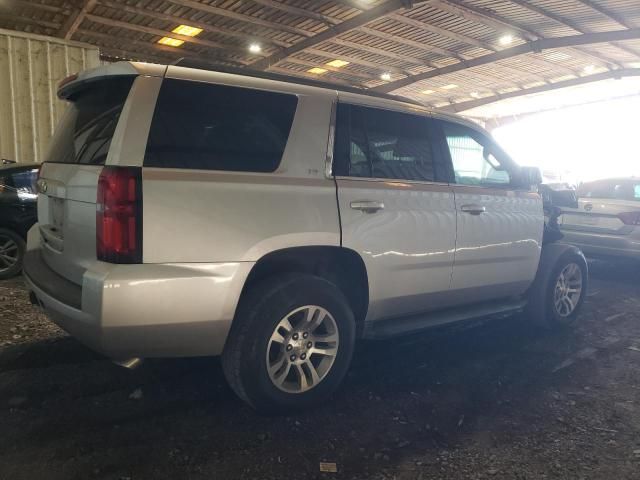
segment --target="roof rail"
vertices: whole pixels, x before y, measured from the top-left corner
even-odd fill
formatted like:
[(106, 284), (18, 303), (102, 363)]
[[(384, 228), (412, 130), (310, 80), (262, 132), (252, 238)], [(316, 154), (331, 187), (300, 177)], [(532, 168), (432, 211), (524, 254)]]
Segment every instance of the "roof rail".
[(405, 97), (372, 91), (351, 86), (316, 80), (297, 77), (290, 75), (254, 70), (250, 68), (242, 68), (210, 64), (205, 61), (200, 62), (192, 59), (185, 58), (181, 58), (170, 65), (177, 66), (246, 76), (309, 86), (328, 89), (357, 94), (378, 98), (403, 102), (423, 107), (426, 106), (417, 101)]

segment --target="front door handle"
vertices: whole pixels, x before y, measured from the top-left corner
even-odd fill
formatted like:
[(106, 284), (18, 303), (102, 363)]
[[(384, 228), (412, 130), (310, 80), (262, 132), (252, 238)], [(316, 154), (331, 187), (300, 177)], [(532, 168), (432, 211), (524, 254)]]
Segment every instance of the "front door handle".
[(384, 209), (384, 203), (379, 201), (354, 201), (349, 204), (352, 209), (363, 211), (365, 213), (375, 213), (380, 210)]
[(465, 205), (461, 205), (461, 211), (468, 213), (472, 215), (479, 215), (485, 212), (486, 212), (486, 208), (484, 206), (476, 204), (469, 204)]

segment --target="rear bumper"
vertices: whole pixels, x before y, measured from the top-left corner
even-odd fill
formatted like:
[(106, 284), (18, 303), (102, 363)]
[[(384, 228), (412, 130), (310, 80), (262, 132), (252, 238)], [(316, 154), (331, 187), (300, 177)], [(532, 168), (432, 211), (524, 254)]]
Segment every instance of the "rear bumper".
[(116, 265), (97, 262), (84, 274), (82, 286), (78, 286), (59, 276), (42, 260), (39, 249), (28, 250), (24, 267), (25, 279), (40, 303), (54, 322), (89, 347), (114, 359), (124, 359), (132, 357), (161, 357), (218, 355), (222, 353), (243, 285), (253, 264), (249, 262), (206, 264), (160, 264)]
[(562, 229), (561, 230), (564, 236), (563, 243), (567, 243), (575, 245), (581, 249), (586, 255), (603, 256), (613, 256), (640, 259), (640, 238), (635, 238), (635, 234), (629, 235), (622, 235), (600, 234)]

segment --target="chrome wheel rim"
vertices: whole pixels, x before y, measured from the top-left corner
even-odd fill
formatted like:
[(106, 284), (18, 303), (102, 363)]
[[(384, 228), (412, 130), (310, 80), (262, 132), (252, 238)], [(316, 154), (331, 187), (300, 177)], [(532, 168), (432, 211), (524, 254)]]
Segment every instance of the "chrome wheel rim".
[(266, 357), (266, 364), (269, 377), (271, 381), (278, 389), (288, 393), (303, 393), (315, 387), (326, 378), (334, 363), (338, 352), (339, 344), (339, 333), (336, 321), (327, 310), (319, 306), (309, 305), (295, 309), (279, 321), (268, 341)]
[(0, 235), (0, 273), (7, 271), (12, 268), (17, 264), (19, 257), (19, 249), (17, 244), (14, 240), (7, 236)]
[(564, 318), (570, 316), (575, 310), (581, 298), (583, 282), (582, 271), (577, 263), (570, 263), (563, 268), (557, 279), (554, 291), (554, 303), (557, 314)]

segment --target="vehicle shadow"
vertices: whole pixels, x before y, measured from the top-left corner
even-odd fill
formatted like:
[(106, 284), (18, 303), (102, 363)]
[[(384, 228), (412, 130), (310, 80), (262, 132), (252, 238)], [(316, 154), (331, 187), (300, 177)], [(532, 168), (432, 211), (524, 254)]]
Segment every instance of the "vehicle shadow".
[(632, 285), (636, 285), (640, 284), (640, 261), (636, 260), (629, 260), (612, 258), (610, 259), (589, 259), (589, 271), (591, 278), (610, 282), (623, 283)]
[(573, 332), (557, 336), (540, 335), (517, 316), (476, 327), (458, 326), (393, 340), (361, 343), (343, 388), (334, 397), (315, 410), (274, 417), (260, 416), (237, 400), (224, 381), (218, 359), (149, 360), (138, 369), (130, 372), (87, 350), (71, 338), (32, 344), (7, 361), (0, 353), (0, 422), (7, 427), (0, 441), (0, 450), (16, 478), (37, 478), (30, 454), (54, 456), (53, 467), (47, 471), (47, 478), (64, 478), (62, 464), (74, 457), (73, 473), (79, 478), (131, 476), (175, 479), (186, 469), (192, 476), (213, 471), (222, 478), (237, 478), (240, 471), (246, 477), (287, 478), (294, 467), (298, 478), (316, 478), (320, 461), (337, 462), (342, 475), (363, 475), (419, 455), (421, 459), (456, 446), (474, 432), (486, 432), (488, 424), (499, 430), (514, 409), (526, 409), (538, 403), (553, 380), (550, 376), (551, 367), (577, 342)]

